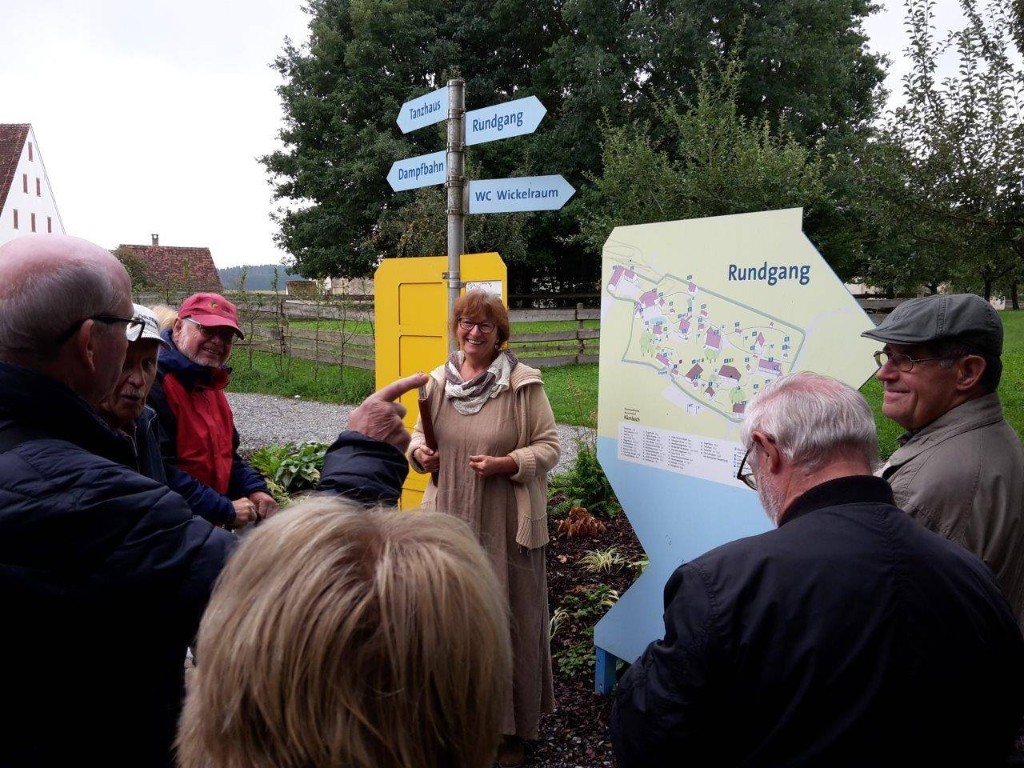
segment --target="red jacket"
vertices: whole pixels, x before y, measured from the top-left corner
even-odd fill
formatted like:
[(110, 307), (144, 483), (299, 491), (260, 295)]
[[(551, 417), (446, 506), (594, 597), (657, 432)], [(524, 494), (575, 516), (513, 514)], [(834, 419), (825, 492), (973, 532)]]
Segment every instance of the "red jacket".
[[(171, 348), (162, 350), (158, 362), (158, 376), (149, 397), (149, 403), (159, 416), (165, 440), (161, 447), (165, 459), (224, 497), (231, 499), (246, 497), (257, 491), (269, 492), (264, 478), (238, 455), (239, 441), (231, 410), (223, 391), (229, 380), (230, 369), (198, 365), (183, 355), (172, 343)], [(171, 342), (168, 330), (164, 335)]]
[(234, 453), (233, 436), (235, 431), (232, 412), (223, 391), (228, 382), (228, 374), (222, 370), (215, 370), (209, 386), (200, 385), (189, 391), (172, 374), (163, 377), (163, 389), (168, 405), (177, 417), (176, 443), (178, 468), (222, 494), (227, 494), (230, 482)]

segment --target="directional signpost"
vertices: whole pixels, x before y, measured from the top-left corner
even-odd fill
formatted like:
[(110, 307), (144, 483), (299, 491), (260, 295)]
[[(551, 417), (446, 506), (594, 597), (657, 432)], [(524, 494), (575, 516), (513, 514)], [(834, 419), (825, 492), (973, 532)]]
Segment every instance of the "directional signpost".
[(560, 175), (482, 180), (474, 180), (469, 182), (469, 214), (476, 214), (560, 209), (574, 193), (575, 189)]
[(441, 151), (434, 153), (410, 158), (394, 162), (386, 179), (395, 192), (433, 185), (443, 184), (446, 179), (446, 151)]
[(535, 95), (502, 104), (468, 112), (465, 116), (467, 145), (474, 145), (533, 133), (546, 113), (546, 109)]
[(533, 133), (546, 113), (546, 109), (535, 95), (469, 112), (465, 111), (464, 80), (454, 78), (444, 87), (404, 103), (396, 120), (401, 132), (406, 133), (447, 120), (447, 150), (394, 162), (386, 179), (396, 192), (444, 183), (447, 191), (449, 271), (443, 275), (448, 282), (449, 311), (457, 299), (461, 288), (460, 259), (464, 244), (464, 218), (466, 214), (559, 210), (575, 194), (575, 189), (560, 175), (468, 181), (463, 175), (465, 147)]

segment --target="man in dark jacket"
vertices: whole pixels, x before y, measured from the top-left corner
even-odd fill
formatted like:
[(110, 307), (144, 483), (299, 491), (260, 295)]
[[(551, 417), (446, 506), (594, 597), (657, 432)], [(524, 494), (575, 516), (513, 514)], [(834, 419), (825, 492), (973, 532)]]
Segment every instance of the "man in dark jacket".
[(620, 681), (612, 717), (612, 736), (619, 765), (651, 767), (684, 765), (749, 766), (1000, 765), (1008, 754), (1024, 708), (1024, 642), (1013, 614), (987, 566), (964, 549), (923, 528), (895, 506), (888, 483), (871, 475), (878, 449), (871, 411), (859, 393), (834, 380), (806, 372), (778, 379), (751, 403), (741, 434), (748, 451), (738, 477), (756, 489), (777, 530), (726, 544), (678, 568), (665, 587), (665, 639), (653, 642)]
[[(6, 662), (2, 687), (7, 705), (0, 735), (0, 766), (167, 766), (182, 697), (185, 650), (196, 630), (214, 584), (235, 538), (191, 513), (181, 496), (135, 470), (135, 456), (127, 436), (110, 427), (94, 408), (113, 390), (120, 375), (128, 341), (139, 337), (143, 324), (133, 316), (128, 273), (109, 252), (82, 239), (34, 234), (0, 245), (0, 602), (4, 619), (0, 655)], [(392, 400), (427, 381), (423, 374), (401, 380), (373, 395), (349, 415), (349, 427), (331, 447), (326, 489), (356, 498), (393, 498), (408, 468), (403, 452), (410, 439), (400, 422), (405, 408)]]
[(133, 316), (128, 273), (108, 251), (80, 239), (41, 235), (19, 238), (0, 247), (0, 492), (0, 593), (5, 629), (0, 635), (0, 655), (8, 660), (2, 685), (8, 705), (0, 741), (0, 765), (98, 765), (167, 765), (181, 699), (184, 655), (232, 542), (232, 536), (195, 517), (177, 494), (136, 472), (131, 444), (93, 409), (115, 387), (129, 338), (142, 330)]

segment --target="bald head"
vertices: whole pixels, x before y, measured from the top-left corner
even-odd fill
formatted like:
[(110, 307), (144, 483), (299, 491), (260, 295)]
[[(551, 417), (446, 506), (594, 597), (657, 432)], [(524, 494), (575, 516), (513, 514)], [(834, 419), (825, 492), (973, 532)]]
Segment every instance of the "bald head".
[(65, 383), (93, 405), (109, 392), (120, 371), (126, 345), (123, 325), (97, 322), (95, 316), (131, 317), (131, 281), (125, 269), (111, 253), (99, 246), (78, 238), (50, 235), (28, 235), (0, 246), (0, 359), (39, 371)]

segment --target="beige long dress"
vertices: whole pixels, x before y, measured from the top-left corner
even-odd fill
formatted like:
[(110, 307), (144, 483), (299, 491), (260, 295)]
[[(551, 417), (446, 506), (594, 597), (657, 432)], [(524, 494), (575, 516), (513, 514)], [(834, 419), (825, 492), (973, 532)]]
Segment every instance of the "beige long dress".
[[(432, 375), (429, 392), (440, 461), (438, 487), (429, 482), (422, 505), (455, 515), (470, 524), (491, 559), (509, 601), (513, 665), (513, 684), (503, 720), (503, 733), (529, 740), (537, 739), (540, 714), (553, 711), (553, 695), (544, 545), (528, 549), (516, 543), (520, 514), (515, 483), (546, 486), (546, 472), (558, 462), (559, 448), (553, 415), (536, 371), (524, 365), (521, 371), (514, 371), (513, 388), (488, 401), (476, 414), (460, 415), (443, 395), (443, 385)], [(521, 467), (516, 475), (498, 475), (481, 479), (469, 467), (470, 455), (514, 456)], [(533, 443), (516, 448), (521, 439), (516, 416), (532, 437)], [(421, 424), (417, 423), (408, 454), (423, 443)], [(527, 412), (516, 414), (518, 397), (518, 408)], [(413, 468), (422, 471), (413, 460)]]

